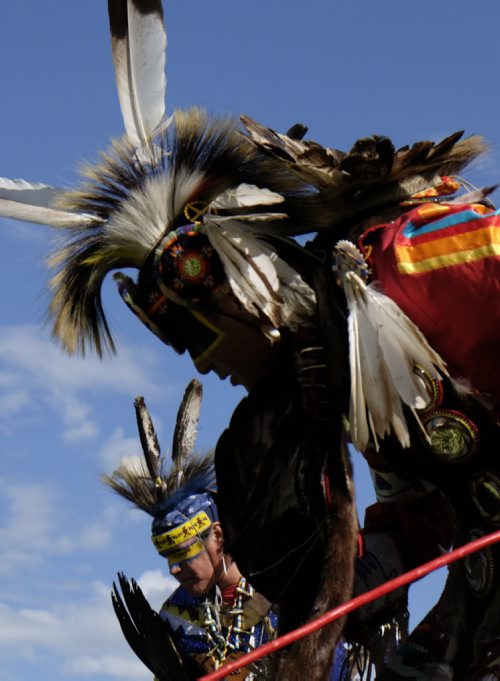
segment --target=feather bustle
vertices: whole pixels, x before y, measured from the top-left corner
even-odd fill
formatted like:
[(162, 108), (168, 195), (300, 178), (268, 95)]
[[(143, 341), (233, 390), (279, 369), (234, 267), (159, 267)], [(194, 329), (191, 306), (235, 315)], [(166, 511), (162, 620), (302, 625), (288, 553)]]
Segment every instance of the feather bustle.
[(230, 119), (211, 119), (200, 108), (175, 113), (175, 126), (155, 138), (155, 145), (159, 150), (153, 168), (135, 155), (134, 145), (126, 138), (115, 142), (110, 151), (102, 154), (100, 163), (84, 170), (86, 181), (78, 191), (64, 193), (57, 206), (62, 210), (90, 214), (92, 221), (69, 230), (65, 245), (50, 260), (51, 266), (59, 270), (52, 280), (53, 296), (50, 312), (54, 325), (54, 332), (68, 351), (84, 353), (90, 345), (100, 354), (115, 348), (103, 313), (100, 292), (103, 279), (110, 270), (126, 267), (141, 267), (145, 259), (166, 233), (185, 221), (183, 211), (187, 202), (198, 200), (209, 203), (228, 190), (244, 184), (257, 187), (262, 201), (262, 217), (244, 216), (252, 230), (271, 231), (284, 218), (288, 199), (280, 203), (284, 211), (268, 220), (264, 215), (267, 202), (277, 200), (276, 188), (295, 193), (298, 183), (285, 171), (270, 165), (237, 131), (235, 121)]
[(427, 395), (424, 387), (413, 370), (417, 362), (436, 379), (447, 374), (444, 362), (431, 347), (418, 329), (391, 299), (376, 290), (373, 285), (367, 286), (355, 272), (349, 272), (342, 278), (349, 312), (348, 324), (351, 382), (351, 396), (350, 409), (351, 435), (354, 445), (362, 451), (366, 448), (371, 435), (376, 443), (393, 431), (403, 447), (408, 447), (410, 442), (408, 427), (403, 408), (403, 403), (412, 410), (425, 408)]

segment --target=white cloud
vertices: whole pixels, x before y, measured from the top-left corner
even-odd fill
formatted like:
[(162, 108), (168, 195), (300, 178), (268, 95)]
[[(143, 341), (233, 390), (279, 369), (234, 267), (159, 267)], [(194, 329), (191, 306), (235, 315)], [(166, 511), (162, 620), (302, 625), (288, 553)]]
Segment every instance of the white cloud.
[(68, 674), (81, 676), (103, 674), (121, 679), (132, 679), (135, 681), (151, 681), (152, 675), (150, 671), (138, 660), (130, 660), (110, 655), (106, 655), (101, 657), (80, 656), (66, 662), (63, 666), (63, 670)]
[(4, 518), (4, 522), (0, 529), (0, 542), (3, 548), (0, 566), (0, 573), (9, 573), (17, 566), (25, 563), (32, 564), (38, 562), (50, 546), (58, 539), (55, 530), (56, 523), (55, 488), (49, 484), (43, 485), (25, 483), (18, 485), (2, 485), (2, 492), (7, 508)]
[(70, 357), (62, 352), (37, 326), (25, 325), (3, 327), (0, 339), (0, 358), (10, 366), (10, 371), (15, 370), (30, 378), (30, 384), (44, 387), (53, 384), (59, 389), (84, 390), (96, 391), (106, 388), (119, 393), (130, 394), (137, 385), (144, 385), (144, 389), (156, 392), (156, 388), (142, 367), (148, 364), (144, 357), (139, 360), (130, 348), (120, 347), (120, 357), (107, 358), (105, 364), (94, 355), (90, 355), (86, 358)]
[(139, 455), (142, 451), (140, 442), (138, 437), (125, 437), (123, 428), (118, 427), (111, 435), (105, 444), (101, 448), (99, 452), (99, 458), (105, 468), (106, 472), (112, 472), (120, 463), (123, 458)]
[[(44, 656), (52, 653), (66, 675), (89, 675), (136, 679), (151, 679), (151, 673), (137, 660), (124, 639), (110, 603), (110, 589), (99, 580), (87, 585), (85, 599), (78, 602), (51, 603), (47, 608), (17, 608), (0, 604), (0, 661), (11, 659), (34, 659), (43, 652)], [(162, 602), (174, 585), (175, 580), (156, 571), (144, 572), (138, 580), (148, 598), (152, 594)], [(158, 607), (151, 601), (153, 607)]]
[(78, 547), (82, 550), (99, 550), (104, 548), (109, 544), (111, 536), (111, 531), (109, 527), (101, 521), (97, 521), (92, 525), (85, 527), (81, 530), (79, 538), (77, 541)]
[[(159, 609), (166, 598), (179, 584), (171, 575), (160, 570), (152, 570), (144, 572), (138, 580), (138, 582), (144, 594), (154, 608)], [(165, 566), (167, 569), (167, 564), (165, 560)]]
[(30, 397), (26, 391), (20, 389), (16, 390), (10, 391), (0, 395), (0, 411), (5, 415), (12, 415), (17, 413), (30, 402)]
[(151, 675), (129, 650), (120, 630), (111, 606), (108, 589), (99, 584), (90, 586), (86, 601), (69, 604), (55, 604), (46, 609), (15, 608), (0, 604), (0, 658), (25, 660), (34, 659), (43, 652), (44, 658), (49, 654), (54, 656), (57, 666), (61, 666), (68, 674), (91, 675), (100, 674), (121, 678), (150, 679)]
[(60, 390), (54, 387), (48, 400), (59, 414), (66, 428), (62, 431), (62, 439), (65, 444), (71, 444), (81, 440), (86, 440), (95, 438), (98, 433), (98, 426), (91, 420), (92, 407), (87, 403), (65, 390)]
[(62, 434), (63, 442), (66, 444), (72, 444), (79, 441), (93, 439), (98, 435), (98, 427), (93, 422), (88, 421), (77, 426), (70, 428), (64, 430)]

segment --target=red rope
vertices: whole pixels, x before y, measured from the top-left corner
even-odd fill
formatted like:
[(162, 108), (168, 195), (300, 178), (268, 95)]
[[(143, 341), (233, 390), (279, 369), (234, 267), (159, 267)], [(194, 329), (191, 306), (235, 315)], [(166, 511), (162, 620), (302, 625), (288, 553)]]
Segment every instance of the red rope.
[(500, 530), (492, 533), (471, 542), (422, 565), (333, 609), (299, 628), (261, 646), (240, 657), (235, 661), (222, 666), (217, 670), (201, 677), (197, 681), (214, 681), (221, 679), (253, 662), (286, 646), (291, 644), (343, 616), (363, 606), (392, 591), (416, 581), (437, 569), (454, 562), (484, 548), (500, 541)]

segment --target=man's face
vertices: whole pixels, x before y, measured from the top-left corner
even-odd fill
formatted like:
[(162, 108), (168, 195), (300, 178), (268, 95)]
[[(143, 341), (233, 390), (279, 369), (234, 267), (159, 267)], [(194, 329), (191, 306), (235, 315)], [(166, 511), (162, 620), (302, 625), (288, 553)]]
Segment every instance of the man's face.
[(175, 547), (175, 552), (170, 552), (163, 554), (168, 560), (170, 573), (191, 596), (201, 596), (207, 594), (215, 584), (220, 570), (221, 554), (212, 531), (208, 538), (203, 540), (197, 537), (189, 539)]
[(219, 329), (224, 333), (224, 339), (204, 358), (195, 362), (196, 369), (203, 375), (213, 370), (222, 380), (230, 376), (233, 385), (242, 385), (248, 389), (262, 376), (270, 369), (273, 356), (272, 345), (259, 328), (257, 319), (238, 307), (232, 296), (228, 296), (221, 301), (216, 309), (203, 310), (203, 314)]

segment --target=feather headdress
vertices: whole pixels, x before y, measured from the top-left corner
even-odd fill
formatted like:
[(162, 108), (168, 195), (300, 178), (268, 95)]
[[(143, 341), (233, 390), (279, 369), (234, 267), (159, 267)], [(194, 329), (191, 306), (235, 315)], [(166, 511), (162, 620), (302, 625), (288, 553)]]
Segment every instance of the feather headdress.
[(100, 355), (105, 347), (114, 347), (102, 308), (100, 293), (103, 280), (109, 270), (126, 267), (141, 268), (166, 234), (192, 221), (186, 217), (186, 206), (204, 206), (196, 220), (221, 260), (232, 291), (252, 315), (264, 314), (274, 326), (293, 325), (313, 313), (315, 300), (314, 294), (297, 273), (275, 254), (263, 237), (281, 232), (281, 221), (294, 219), (297, 192), (300, 185), (287, 170), (278, 173), (237, 131), (235, 122), (228, 119), (211, 119), (202, 110), (193, 109), (175, 113), (175, 121), (168, 131), (155, 138), (155, 164), (137, 157), (129, 140), (117, 141), (110, 152), (102, 155), (101, 164), (86, 169), (87, 182), (81, 189), (63, 194), (58, 205), (64, 211), (94, 216), (94, 223), (67, 229), (65, 244), (50, 260), (50, 264), (59, 270), (52, 281), (53, 297), (51, 308), (55, 333), (68, 351), (84, 351), (90, 343)]
[(103, 482), (121, 496), (154, 518), (162, 517), (188, 496), (199, 494), (216, 494), (216, 484), (212, 452), (200, 457), (195, 454), (195, 445), (202, 394), (202, 386), (195, 378), (188, 384), (178, 411), (170, 461), (161, 456), (160, 448), (152, 421), (143, 397), (137, 397), (134, 403), (140, 439), (144, 456), (124, 459), (122, 463), (111, 475), (101, 475)]
[[(101, 157), (101, 162), (84, 170), (86, 179), (81, 188), (70, 192), (21, 181), (0, 180), (0, 214), (60, 227), (61, 246), (49, 262), (57, 271), (51, 282), (53, 294), (50, 310), (54, 334), (69, 353), (93, 348), (100, 355), (115, 348), (101, 302), (101, 286), (107, 273), (117, 268), (149, 268), (153, 261), (152, 254), (166, 234), (194, 220), (184, 213), (189, 204), (197, 204), (198, 224), (220, 259), (231, 291), (248, 313), (269, 324), (294, 330), (310, 321), (316, 310), (316, 295), (299, 273), (280, 257), (275, 239), (348, 225), (437, 182), (441, 174), (458, 171), (485, 149), (482, 140), (475, 136), (461, 142), (459, 132), (436, 144), (424, 141), (396, 152), (389, 138), (375, 136), (357, 141), (348, 154), (302, 139), (307, 129), (296, 124), (283, 136), (247, 117), (241, 118), (249, 133), (245, 138), (232, 120), (211, 119), (197, 108), (165, 118), (165, 48), (167, 43), (161, 0), (108, 0), (113, 59), (118, 92), (126, 133)], [(168, 343), (170, 333), (152, 323), (144, 309), (134, 299), (133, 285), (122, 277), (120, 286), (135, 312)]]
[(284, 223), (295, 223), (295, 230), (300, 231), (307, 220), (307, 232), (314, 228), (314, 211), (305, 183), (286, 168), (279, 166), (252, 146), (238, 131), (236, 122), (229, 119), (211, 119), (201, 110), (178, 111), (168, 120), (165, 114), (165, 49), (167, 43), (161, 0), (108, 0), (115, 77), (126, 134), (101, 155), (100, 162), (84, 170), (84, 183), (74, 192), (22, 181), (0, 180), (0, 214), (59, 227), (61, 245), (48, 262), (57, 272), (50, 283), (53, 292), (50, 310), (54, 334), (69, 353), (94, 348), (100, 356), (107, 350), (114, 351), (114, 344), (102, 306), (101, 287), (107, 273), (118, 268), (141, 268), (163, 237), (180, 226), (193, 222), (184, 213), (189, 202), (207, 206), (200, 221), (213, 249), (219, 254), (232, 291), (251, 315), (267, 318), (270, 324), (294, 327), (314, 312), (315, 294), (294, 270), (281, 260), (264, 240), (273, 235), (286, 235), (290, 229)]

